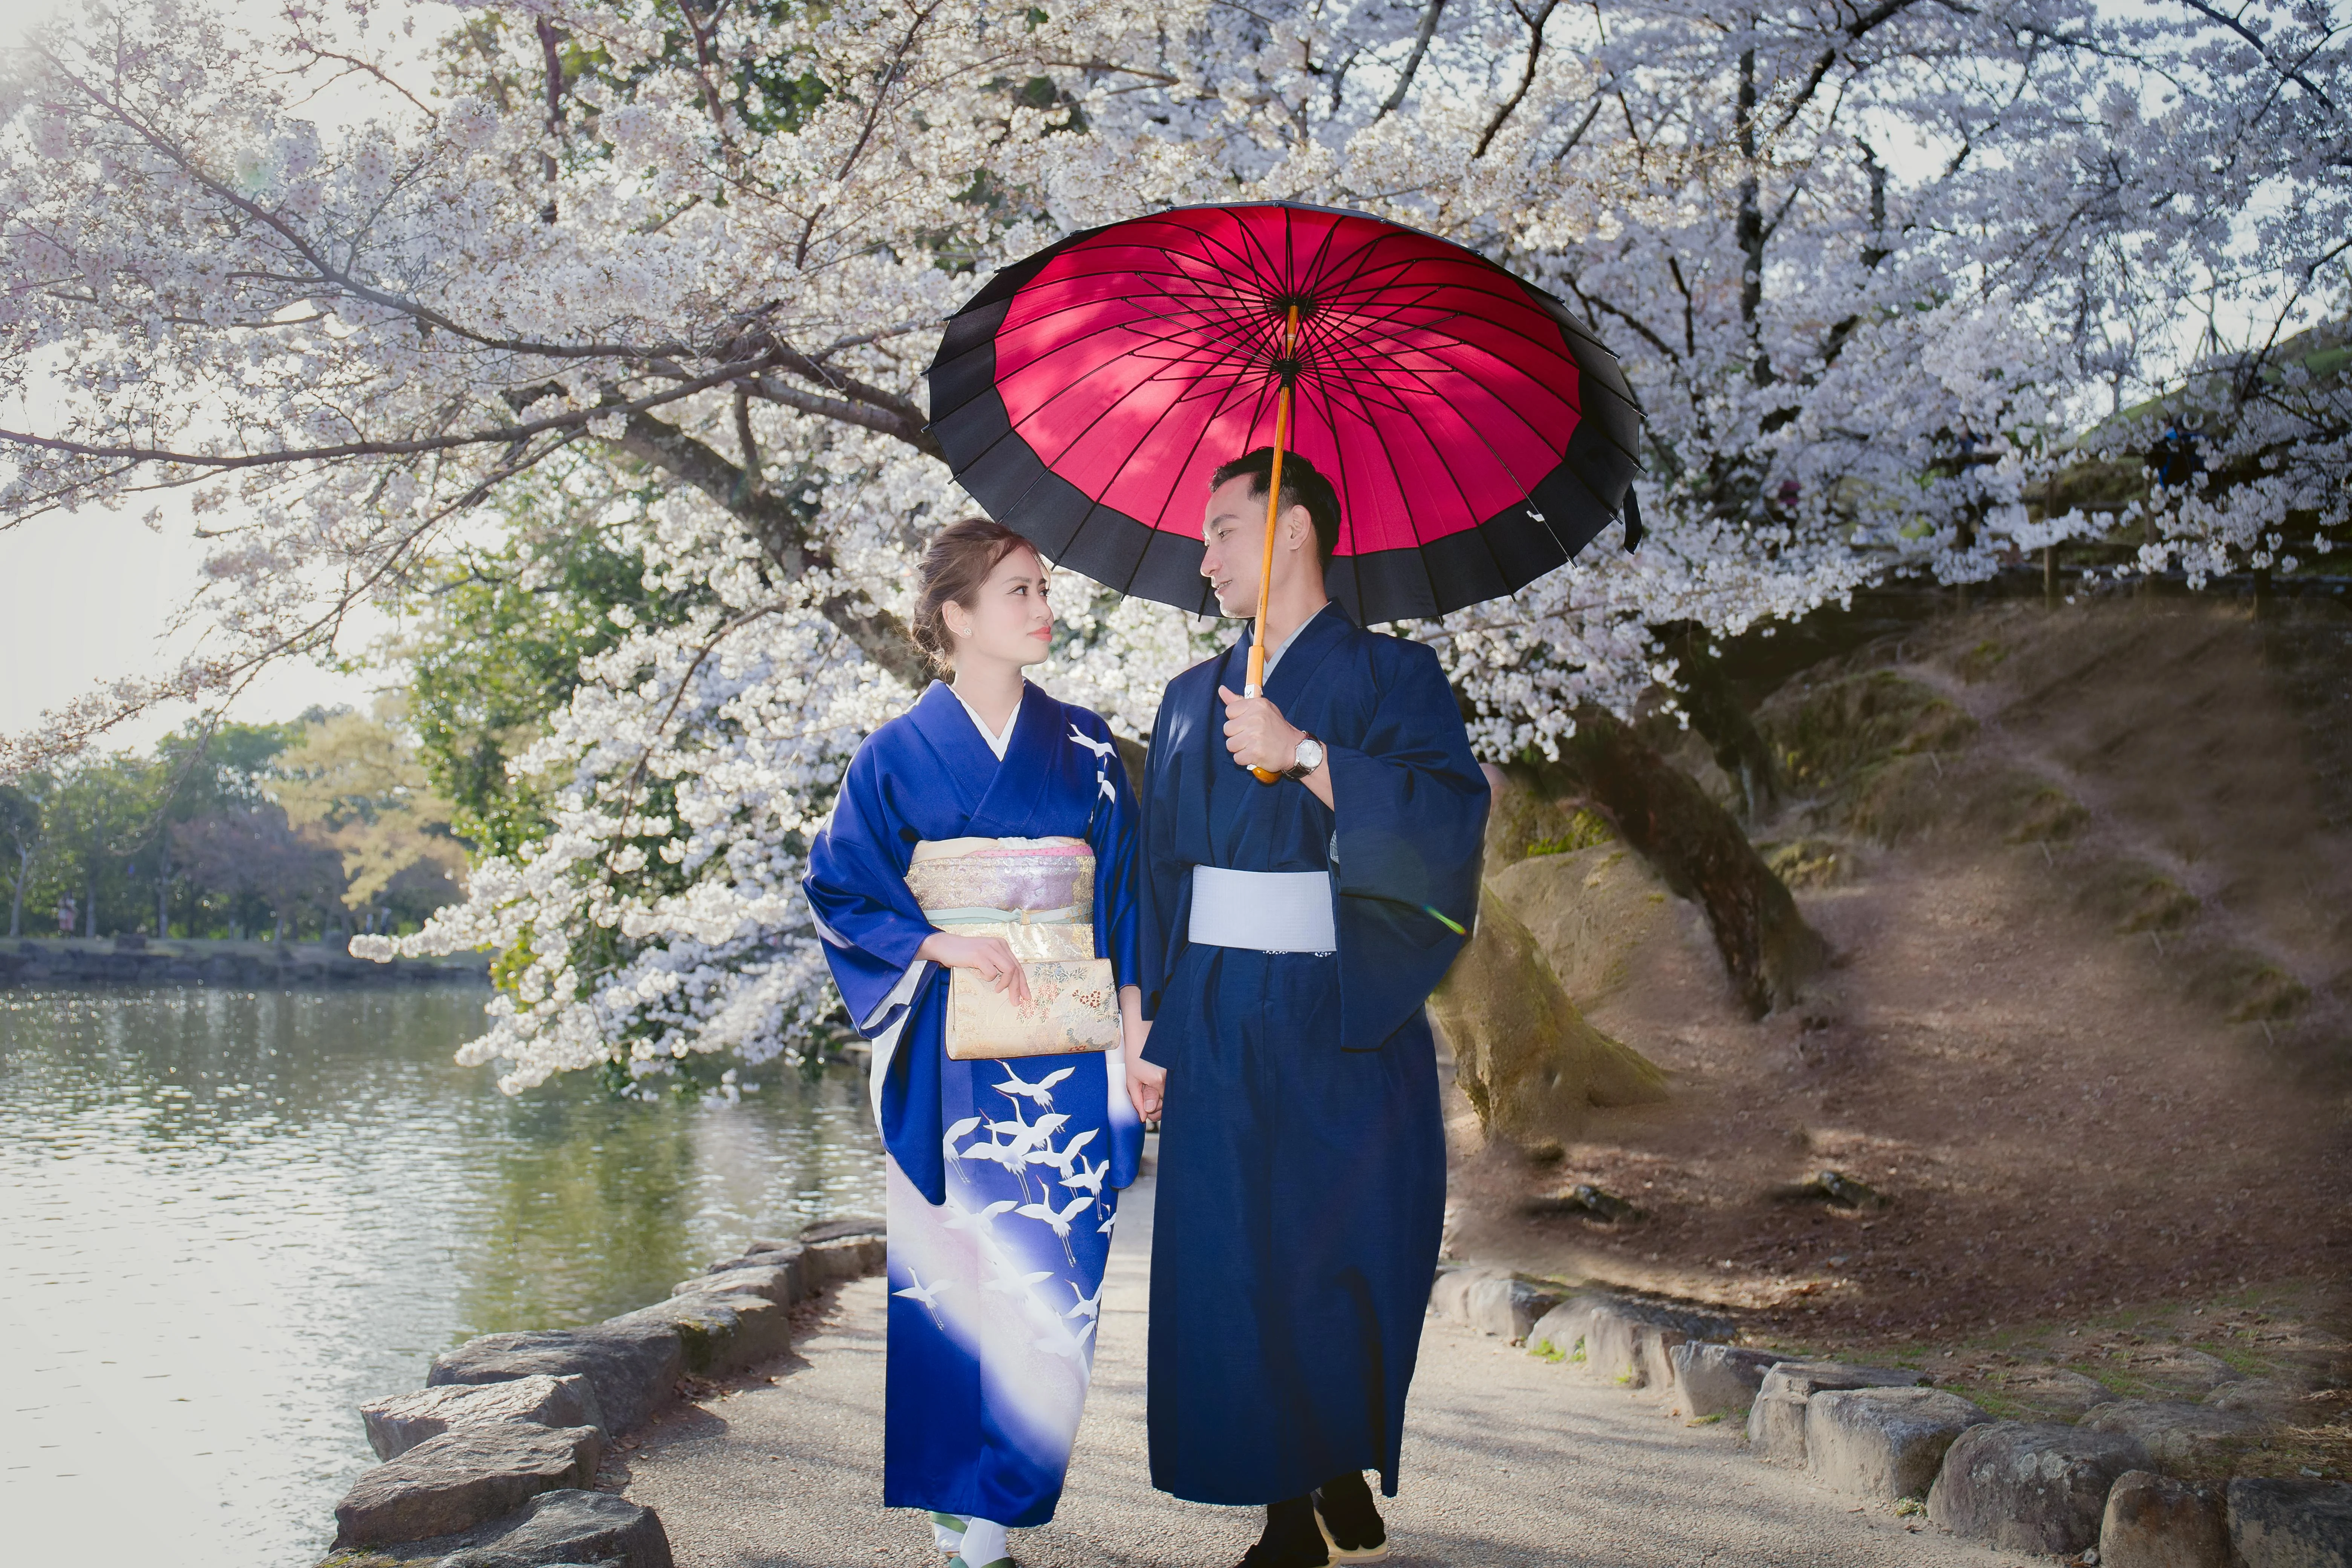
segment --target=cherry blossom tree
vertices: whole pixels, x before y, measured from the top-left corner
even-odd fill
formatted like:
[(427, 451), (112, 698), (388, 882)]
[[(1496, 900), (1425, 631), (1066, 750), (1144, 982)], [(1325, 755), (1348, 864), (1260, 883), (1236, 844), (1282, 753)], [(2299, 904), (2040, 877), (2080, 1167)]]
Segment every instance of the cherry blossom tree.
[[(1075, 228), (1180, 202), (1306, 198), (1377, 212), (1468, 243), (1570, 301), (1621, 353), (1651, 417), (1644, 545), (1601, 549), (1513, 597), (1429, 626), (1492, 757), (1543, 758), (1675, 685), (1670, 645), (1790, 617), (1892, 574), (1982, 576), (2004, 551), (2105, 523), (2030, 515), (2026, 503), (2071, 455), (2061, 437), (2170, 374), (2185, 315), (2298, 323), (2344, 311), (2326, 221), (2342, 216), (2347, 70), (2334, 8), (2168, 0), (2119, 18), (2080, 0), (1590, 4), (1538, 0), (1345, 0), (1268, 5), (1079, 0), (1021, 10), (965, 0), (628, 0), (224, 13), (194, 0), (105, 0), (38, 32), (0, 81), (0, 405), (17, 406), (0, 519), (187, 491), (215, 543), (205, 607), (221, 634), (205, 658), (80, 703), (5, 756), (26, 767), (153, 700), (226, 697), (268, 660), (331, 647), (355, 605), (398, 594), (525, 479), (625, 518), (675, 620), (620, 627), (521, 766), (547, 784), (545, 837), (474, 868), (467, 899), (410, 946), (495, 948), (504, 991), (475, 1058), (508, 1062), (510, 1086), (625, 1058), (646, 1071), (701, 1049), (769, 1056), (822, 1026), (834, 1005), (796, 890), (802, 852), (854, 744), (927, 677), (901, 632), (909, 565), (925, 531), (965, 509), (926, 428), (920, 375), (944, 319), (991, 269)], [(1164, 677), (1203, 651), (1210, 628), (1158, 607), (1065, 589), (1066, 637), (1045, 679), (1140, 734)], [(2322, 471), (2343, 459), (2341, 430), (2294, 447)], [(2245, 527), (2181, 511), (2182, 538)], [(322, 95), (364, 103), (330, 124)]]

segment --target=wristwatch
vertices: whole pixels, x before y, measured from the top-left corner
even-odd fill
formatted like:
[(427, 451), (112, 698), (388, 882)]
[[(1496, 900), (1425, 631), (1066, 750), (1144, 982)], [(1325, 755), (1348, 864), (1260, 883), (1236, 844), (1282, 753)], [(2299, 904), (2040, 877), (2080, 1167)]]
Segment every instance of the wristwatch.
[(1287, 779), (1297, 780), (1303, 779), (1323, 764), (1326, 759), (1326, 752), (1323, 744), (1310, 734), (1304, 734), (1296, 749), (1294, 764), (1283, 773), (1282, 776)]

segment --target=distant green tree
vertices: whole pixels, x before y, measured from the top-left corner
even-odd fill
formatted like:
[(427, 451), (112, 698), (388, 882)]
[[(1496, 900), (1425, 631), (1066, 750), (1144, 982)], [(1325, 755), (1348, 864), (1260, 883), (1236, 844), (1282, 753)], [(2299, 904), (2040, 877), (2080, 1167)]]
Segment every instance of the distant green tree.
[(47, 796), (57, 788), (53, 776), (36, 771), (0, 786), (0, 843), (4, 843), (10, 863), (6, 868), (10, 888), (9, 936), (16, 939), (23, 934), (23, 912), (28, 890), (44, 848), (43, 816)]
[(571, 492), (560, 478), (522, 489), (502, 506), (508, 528), (497, 542), (467, 546), (435, 561), (406, 607), (415, 618), (406, 635), (386, 651), (412, 675), (408, 721), (416, 733), (427, 775), (452, 809), (452, 827), (479, 853), (508, 855), (548, 830), (541, 782), (514, 774), (509, 764), (541, 736), (580, 683), (582, 661), (608, 651), (625, 634), (614, 611), (634, 625), (674, 626), (710, 595), (705, 585), (650, 582), (641, 544), (653, 489), (586, 497)]
[(128, 753), (86, 759), (63, 774), (43, 806), (41, 834), (52, 851), (47, 858), (47, 879), (77, 900), (84, 936), (96, 937), (102, 928), (120, 931), (136, 925), (141, 918), (143, 889), (132, 886), (133, 858), (152, 826), (156, 799), (154, 770), (150, 763)]
[(275, 909), (257, 892), (245, 868), (193, 849), (190, 845), (217, 846), (225, 837), (209, 825), (226, 820), (241, 821), (268, 802), (267, 785), (278, 758), (320, 712), (289, 722), (265, 724), (190, 722), (181, 732), (159, 742), (154, 763), (162, 798), (148, 832), (144, 865), (150, 868), (156, 896), (158, 931), (177, 926), (190, 936), (242, 932), (279, 923)]

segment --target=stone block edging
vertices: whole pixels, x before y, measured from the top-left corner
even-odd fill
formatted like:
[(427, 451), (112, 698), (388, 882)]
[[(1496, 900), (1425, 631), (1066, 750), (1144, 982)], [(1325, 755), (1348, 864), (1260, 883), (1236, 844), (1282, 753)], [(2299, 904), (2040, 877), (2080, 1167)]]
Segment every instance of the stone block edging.
[[(1696, 1304), (1559, 1284), (1468, 1265), (1439, 1271), (1429, 1312), (1465, 1328), (1515, 1341), (1592, 1379), (1665, 1395), (1673, 1412), (1700, 1421), (1745, 1417), (1748, 1447), (1758, 1460), (1805, 1468), (1828, 1491), (1904, 1505), (1955, 1533), (2013, 1550), (2074, 1554), (2096, 1547), (2103, 1568), (2352, 1568), (2352, 1483), (2326, 1479), (2239, 1477), (2223, 1487), (2160, 1473), (2259, 1435), (2268, 1389), (2223, 1384), (2199, 1403), (2091, 1400), (2079, 1425), (2001, 1421), (1916, 1371), (1811, 1360), (1733, 1344), (1737, 1324)], [(1555, 1301), (1524, 1329), (1499, 1304), (1547, 1299)]]
[(571, 1561), (637, 1568), (674, 1568), (666, 1533), (653, 1510), (593, 1489), (599, 1463), (613, 1439), (636, 1430), (682, 1396), (684, 1379), (730, 1376), (789, 1350), (793, 1307), (837, 1283), (884, 1272), (887, 1260), (883, 1222), (861, 1219), (818, 1223), (793, 1240), (755, 1239), (743, 1254), (676, 1285), (667, 1300), (581, 1329), (482, 1335), (435, 1358), (425, 1390), (371, 1401), (360, 1408), (372, 1445), (385, 1462), (362, 1475), (337, 1507), (338, 1537), (320, 1568), (514, 1568)]

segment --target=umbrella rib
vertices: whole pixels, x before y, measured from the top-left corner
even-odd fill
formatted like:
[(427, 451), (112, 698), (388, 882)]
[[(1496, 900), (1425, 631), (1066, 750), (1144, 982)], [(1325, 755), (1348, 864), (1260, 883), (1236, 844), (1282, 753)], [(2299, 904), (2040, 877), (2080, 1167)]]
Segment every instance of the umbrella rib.
[[(1431, 384), (1426, 374), (1404, 363), (1396, 356), (1383, 354), (1382, 358), (1386, 361), (1382, 374), (1398, 377), (1409, 378), (1418, 384), (1425, 395), (1442, 401), (1448, 401), (1441, 391)], [(1506, 410), (1533, 436), (1548, 447), (1551, 444), (1551, 437), (1510, 398), (1498, 398)], [(1468, 371), (1448, 364), (1446, 368), (1449, 373), (1478, 379)], [(1309, 372), (1315, 374), (1332, 374), (1318, 369)], [(1475, 349), (1475, 343), (1464, 345)], [(1560, 395), (1555, 392), (1551, 395), (1557, 397)]]
[[(1465, 420), (1465, 426), (1476, 435), (1481, 445), (1485, 446), (1512, 483), (1517, 486), (1524, 500), (1532, 500), (1531, 488), (1520, 479), (1511, 463), (1495, 446), (1475, 422)], [(1429, 386), (1420, 373), (1400, 365), (1396, 373), (1422, 384), (1430, 395), (1443, 402), (1443, 395)], [(1464, 498), (1466, 510), (1471, 507), (1466, 493)], [(1477, 515), (1474, 509), (1470, 513), (1475, 519)], [(1549, 529), (1549, 518), (1545, 521)]]
[[(1133, 461), (1146, 450), (1159, 428), (1182, 405), (1172, 401), (1155, 416), (1150, 426), (1136, 441), (1101, 488), (1101, 496), (1108, 495), (1121, 475)], [(1173, 481), (1154, 519), (1140, 520), (1151, 532), (1170, 531), (1159, 527), (1159, 519), (1166, 517), (1168, 506), (1173, 498)], [(1108, 506), (1100, 496), (1088, 498), (1094, 502), (1071, 537), (1070, 545), (1075, 546), (1078, 536), (1096, 511)], [(1127, 592), (1136, 568), (1130, 567), (1127, 584), (1117, 584), (1122, 594)], [(1203, 431), (1215, 422), (1215, 414), (1201, 425)], [(1196, 436), (1193, 449), (1198, 450), (1199, 439)], [(1183, 468), (1178, 467), (1172, 469), (1180, 475)], [(1236, 378), (1235, 386), (1239, 386), (1241, 378)], [(1141, 564), (1139, 555), (1137, 568)]]
[[(1176, 486), (1188, 473), (1199, 455), (1209, 431), (1226, 412), (1240, 402), (1246, 386), (1238, 377), (1213, 413), (1200, 425), (1184, 462), (1163, 465), (1163, 471), (1171, 476), (1157, 511), (1157, 517), (1165, 518), (1174, 502)], [(1261, 381), (1255, 388), (1258, 413), (1253, 415), (1250, 425), (1253, 428), (1263, 414), (1268, 384)], [(1155, 530), (1159, 531), (1174, 531), (1171, 530)]]
[[(1087, 381), (1139, 355), (1132, 350), (1108, 356), (1079, 372), (1016, 419), (1008, 419), (1008, 427), (1016, 431), (1066, 397), (1078, 391)], [(1040, 364), (1052, 355), (1082, 343), (1085, 340), (1072, 337), (1038, 354), (1030, 363)], [(1141, 385), (1156, 381), (1174, 367), (1195, 362), (1184, 359), (1171, 359), (1153, 371)], [(1172, 333), (1162, 337), (1147, 339), (1155, 343), (1174, 343), (1182, 341)], [(1132, 393), (1132, 388), (1107, 405), (1106, 410), (1115, 407)], [(1200, 357), (1213, 358), (1204, 344)]]
[[(1448, 484), (1455, 489), (1465, 514), (1474, 519), (1474, 528), (1480, 520), (1475, 507), (1450, 464), (1444, 462), (1442, 453), (1436, 455), (1439, 466)], [(1387, 459), (1401, 497), (1405, 493), (1401, 473), (1386, 442), (1377, 442), (1383, 457)], [(1416, 529), (1413, 536), (1417, 561), (1427, 578), (1426, 544)], [(1438, 602), (1435, 584), (1432, 578), (1429, 582), (1433, 604)], [(1369, 412), (1370, 405), (1358, 395), (1358, 403)], [(1377, 432), (1377, 426), (1367, 416), (1366, 423)], [(1432, 448), (1435, 453), (1435, 444), (1433, 440)], [(1510, 470), (1506, 463), (1506, 473)]]

